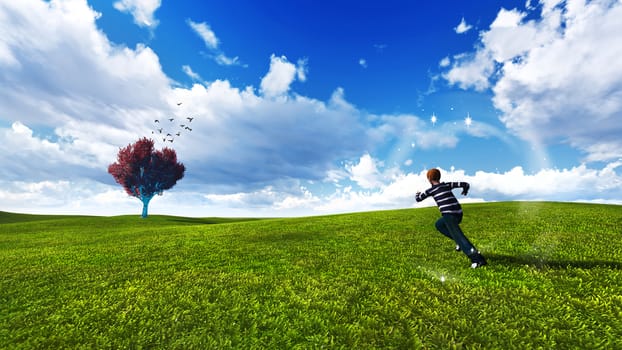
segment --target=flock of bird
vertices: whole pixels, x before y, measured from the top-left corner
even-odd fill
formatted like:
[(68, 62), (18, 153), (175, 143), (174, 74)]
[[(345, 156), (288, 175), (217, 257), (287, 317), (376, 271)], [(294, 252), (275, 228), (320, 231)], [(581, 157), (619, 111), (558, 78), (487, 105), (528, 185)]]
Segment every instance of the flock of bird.
[[(179, 124), (180, 129), (176, 132), (171, 130), (174, 126), (175, 117), (167, 118), (169, 122), (167, 126), (163, 119), (162, 123), (159, 119), (154, 119), (154, 125), (157, 128), (151, 132), (153, 134), (162, 138), (162, 142), (167, 142), (174, 143), (175, 137), (179, 137), (183, 131), (191, 132), (192, 128), (190, 126), (190, 122), (191, 124), (195, 117), (186, 117), (187, 123), (184, 120), (182, 124)], [(177, 103), (178, 106), (182, 104), (181, 102)]]

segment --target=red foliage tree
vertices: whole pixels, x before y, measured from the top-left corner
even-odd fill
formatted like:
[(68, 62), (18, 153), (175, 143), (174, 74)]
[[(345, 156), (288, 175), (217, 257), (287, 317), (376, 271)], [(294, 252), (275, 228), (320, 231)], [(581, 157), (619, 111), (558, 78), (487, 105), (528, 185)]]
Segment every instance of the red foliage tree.
[(143, 205), (142, 217), (146, 219), (149, 201), (157, 194), (161, 195), (163, 191), (171, 188), (184, 176), (185, 166), (181, 163), (177, 162), (177, 156), (174, 150), (166, 147), (161, 150), (154, 150), (154, 141), (143, 137), (134, 143), (120, 149), (117, 156), (117, 162), (109, 165), (108, 171), (114, 178), (117, 183), (121, 184), (127, 193), (131, 196), (136, 197), (142, 201)]

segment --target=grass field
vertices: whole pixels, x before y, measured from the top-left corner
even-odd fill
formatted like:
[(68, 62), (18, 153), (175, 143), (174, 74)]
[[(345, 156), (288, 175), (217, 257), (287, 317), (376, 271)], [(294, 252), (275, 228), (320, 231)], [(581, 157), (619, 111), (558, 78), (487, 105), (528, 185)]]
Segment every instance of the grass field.
[(8, 349), (142, 349), (228, 349), (401, 348), (512, 349), (559, 348), (567, 349), (622, 348), (622, 206), (537, 202), (466, 204), (462, 229), (488, 259), (489, 266), (470, 270), (467, 257), (453, 251), (454, 244), (433, 229), (438, 213), (436, 208), (411, 209), (316, 217), (256, 220), (152, 216), (145, 220), (135, 216), (104, 217), (40, 216), (0, 213), (0, 347)]

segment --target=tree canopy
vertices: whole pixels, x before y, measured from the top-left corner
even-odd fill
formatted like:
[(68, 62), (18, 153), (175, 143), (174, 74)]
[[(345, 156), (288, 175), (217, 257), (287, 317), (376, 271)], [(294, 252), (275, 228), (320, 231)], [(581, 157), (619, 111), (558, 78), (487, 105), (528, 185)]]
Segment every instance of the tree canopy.
[(148, 206), (149, 202), (156, 194), (160, 195), (166, 190), (171, 188), (184, 176), (185, 170), (185, 166), (177, 161), (177, 156), (175, 150), (166, 147), (161, 150), (154, 150), (154, 140), (143, 137), (134, 143), (120, 149), (117, 156), (117, 162), (109, 165), (108, 171), (114, 178), (117, 183), (121, 184), (128, 195), (136, 197), (143, 202), (143, 207), (142, 218), (147, 217)]

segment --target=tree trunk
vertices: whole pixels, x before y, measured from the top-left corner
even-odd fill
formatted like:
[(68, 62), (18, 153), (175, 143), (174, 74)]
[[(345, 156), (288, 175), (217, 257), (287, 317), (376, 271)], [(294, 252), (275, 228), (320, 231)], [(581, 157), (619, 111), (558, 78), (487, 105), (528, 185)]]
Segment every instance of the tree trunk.
[(152, 197), (147, 197), (142, 199), (143, 205), (142, 214), (142, 218), (147, 218), (148, 216), (148, 206), (150, 201)]

